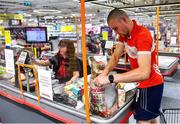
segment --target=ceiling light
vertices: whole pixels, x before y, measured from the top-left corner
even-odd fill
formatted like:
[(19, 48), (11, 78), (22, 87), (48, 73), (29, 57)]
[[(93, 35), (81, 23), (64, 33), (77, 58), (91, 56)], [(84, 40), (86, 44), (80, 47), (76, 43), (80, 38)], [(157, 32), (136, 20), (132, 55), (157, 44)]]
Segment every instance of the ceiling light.
[(142, 8), (147, 8), (161, 6), (159, 7), (172, 6), (179, 6), (179, 3), (170, 3), (166, 4), (162, 4), (150, 5), (146, 5), (142, 6), (142, 5), (137, 6), (139, 5), (135, 6), (128, 6), (117, 8), (120, 9), (129, 9)]
[(44, 19), (50, 19), (54, 18), (54, 16), (44, 16)]
[(54, 13), (52, 14), (57, 13), (61, 13), (61, 11), (59, 10), (54, 10), (42, 9), (38, 9), (40, 10), (35, 10), (32, 12), (39, 13)]
[(22, 14), (26, 17), (31, 17), (33, 15), (25, 13), (24, 13)]
[(63, 18), (63, 16), (57, 16), (57, 18)]

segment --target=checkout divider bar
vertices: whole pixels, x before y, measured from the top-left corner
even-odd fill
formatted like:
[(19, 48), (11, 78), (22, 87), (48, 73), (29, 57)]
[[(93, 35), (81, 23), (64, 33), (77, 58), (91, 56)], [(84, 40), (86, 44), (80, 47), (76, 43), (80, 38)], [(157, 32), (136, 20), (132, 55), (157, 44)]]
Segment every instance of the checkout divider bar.
[(178, 52), (180, 49), (180, 15), (177, 15), (178, 23)]

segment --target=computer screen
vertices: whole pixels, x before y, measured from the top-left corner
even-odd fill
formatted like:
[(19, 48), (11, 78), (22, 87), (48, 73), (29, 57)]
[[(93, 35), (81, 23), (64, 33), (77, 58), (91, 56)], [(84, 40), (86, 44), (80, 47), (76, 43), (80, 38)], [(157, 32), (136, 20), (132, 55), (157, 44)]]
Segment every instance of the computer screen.
[(26, 30), (26, 42), (29, 43), (46, 43), (47, 41), (47, 31), (46, 27), (27, 27)]

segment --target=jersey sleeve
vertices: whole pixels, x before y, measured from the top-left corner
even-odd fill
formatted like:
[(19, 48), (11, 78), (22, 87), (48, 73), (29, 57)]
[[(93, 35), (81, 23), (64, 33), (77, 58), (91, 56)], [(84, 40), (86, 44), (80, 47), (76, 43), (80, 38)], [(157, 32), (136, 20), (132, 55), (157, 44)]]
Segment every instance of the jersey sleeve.
[(137, 54), (151, 54), (151, 53), (154, 49), (154, 45), (152, 37), (149, 31), (145, 31), (141, 33), (140, 33), (136, 40), (136, 45), (135, 43), (137, 50)]

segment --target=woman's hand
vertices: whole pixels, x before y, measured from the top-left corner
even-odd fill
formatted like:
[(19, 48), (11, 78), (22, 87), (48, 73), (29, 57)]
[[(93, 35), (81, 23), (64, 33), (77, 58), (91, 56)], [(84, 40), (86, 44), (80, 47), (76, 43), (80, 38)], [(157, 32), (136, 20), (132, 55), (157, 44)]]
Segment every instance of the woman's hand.
[(69, 85), (77, 80), (79, 76), (79, 72), (78, 71), (74, 71), (76, 72), (73, 72), (73, 77), (71, 78), (72, 79), (67, 82), (66, 81), (66, 85)]
[(66, 82), (66, 85), (70, 85), (72, 83), (71, 79), (70, 81)]

